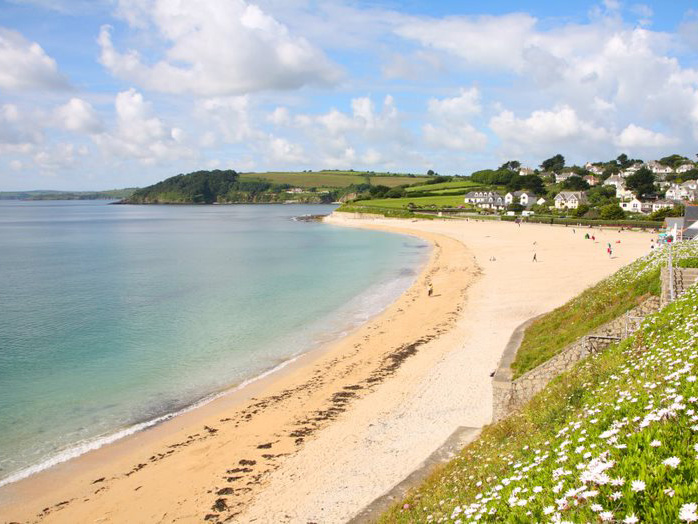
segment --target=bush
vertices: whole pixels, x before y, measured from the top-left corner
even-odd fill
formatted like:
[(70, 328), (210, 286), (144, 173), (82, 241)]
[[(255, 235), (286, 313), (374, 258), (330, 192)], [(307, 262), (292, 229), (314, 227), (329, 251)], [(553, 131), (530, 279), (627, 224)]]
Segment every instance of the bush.
[(617, 204), (608, 204), (600, 208), (600, 217), (605, 220), (621, 219), (625, 218), (625, 213), (621, 207)]

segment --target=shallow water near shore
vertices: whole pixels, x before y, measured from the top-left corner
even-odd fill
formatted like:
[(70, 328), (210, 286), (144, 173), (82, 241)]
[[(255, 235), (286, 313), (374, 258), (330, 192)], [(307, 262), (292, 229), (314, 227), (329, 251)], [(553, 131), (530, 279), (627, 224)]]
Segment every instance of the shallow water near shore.
[(127, 433), (266, 371), (302, 352), (337, 337), (380, 311), (410, 285), (429, 250), (425, 242), (409, 237), (372, 231), (351, 230), (318, 223), (294, 222), (292, 216), (330, 212), (334, 206), (111, 206), (104, 202), (0, 202), (0, 484), (17, 478), (19, 471), (36, 464), (50, 465), (50, 458), (68, 458)]

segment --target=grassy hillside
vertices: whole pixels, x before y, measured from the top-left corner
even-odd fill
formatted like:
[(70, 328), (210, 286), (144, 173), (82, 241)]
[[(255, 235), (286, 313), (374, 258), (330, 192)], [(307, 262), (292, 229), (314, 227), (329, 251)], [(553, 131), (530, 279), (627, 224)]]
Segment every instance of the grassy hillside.
[(262, 180), (277, 184), (287, 184), (294, 187), (307, 188), (317, 188), (336, 189), (366, 183), (368, 176), (371, 184), (392, 187), (408, 184), (414, 184), (422, 178), (427, 181), (427, 176), (423, 177), (400, 175), (395, 175), (384, 173), (376, 173), (345, 171), (319, 171), (315, 172), (278, 172), (256, 173), (240, 173), (241, 180)]
[(626, 341), (578, 364), (575, 368), (557, 378), (519, 414), (486, 428), (478, 439), (463, 450), (461, 454), (383, 516), (381, 523), (451, 522), (618, 522), (630, 523), (690, 522), (697, 521), (698, 479), (698, 384), (696, 369), (698, 358), (698, 287), (694, 286), (688, 293), (656, 315), (646, 318), (638, 332)]
[(434, 184), (428, 184), (413, 186), (405, 189), (408, 192), (415, 192), (428, 191), (432, 192), (442, 190), (452, 190), (456, 189), (461, 190), (463, 194), (471, 190), (470, 188), (481, 186), (481, 184), (476, 183), (466, 179), (467, 180), (456, 180)]
[[(526, 331), (512, 368), (515, 378), (543, 363), (559, 352), (566, 346), (596, 328), (631, 309), (641, 302), (643, 297), (649, 294), (660, 295), (659, 275), (661, 266), (666, 264), (668, 249), (658, 249), (649, 255), (638, 260), (585, 291), (564, 305), (532, 323)], [(687, 263), (698, 253), (695, 242), (674, 245), (674, 256), (677, 261), (685, 259)]]
[(394, 198), (384, 199), (362, 200), (358, 203), (362, 206), (396, 209), (406, 209), (410, 203), (423, 208), (432, 206), (439, 207), (447, 207), (451, 208), (463, 206), (464, 207), (472, 207), (465, 204), (462, 195), (435, 195), (433, 196)]

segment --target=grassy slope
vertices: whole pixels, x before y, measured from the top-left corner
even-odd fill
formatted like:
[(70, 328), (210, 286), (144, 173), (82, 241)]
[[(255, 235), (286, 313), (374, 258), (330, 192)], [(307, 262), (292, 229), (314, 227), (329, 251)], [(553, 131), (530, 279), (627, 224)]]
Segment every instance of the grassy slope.
[(385, 199), (363, 200), (356, 203), (359, 205), (373, 207), (378, 207), (396, 209), (405, 209), (410, 202), (418, 206), (457, 207), (461, 206), (468, 207), (473, 207), (464, 204), (464, 200), (462, 195), (435, 195), (437, 196), (412, 197)]
[[(240, 173), (241, 180), (267, 180), (276, 184), (289, 184), (295, 187), (308, 188), (312, 187), (333, 189), (346, 187), (355, 184), (362, 184), (366, 182), (366, 176), (360, 172), (344, 172), (333, 171), (329, 172), (279, 172), (257, 173)], [(369, 175), (372, 184), (393, 187), (405, 184), (413, 184), (427, 177), (415, 177), (381, 174)]]
[[(659, 275), (660, 267), (666, 260), (667, 250), (657, 250), (649, 256), (637, 261), (582, 293), (564, 305), (539, 319), (529, 326), (511, 368), (515, 378), (543, 363), (562, 350), (565, 346), (603, 324), (621, 315), (634, 307), (648, 294), (660, 295)], [(677, 259), (688, 257), (696, 251), (692, 244), (686, 243), (682, 246), (674, 247)]]
[[(638, 332), (626, 341), (580, 363), (573, 370), (558, 377), (519, 414), (485, 429), (479, 438), (402, 502), (385, 514), (380, 522), (510, 522), (514, 523), (553, 522), (633, 522), (634, 515), (642, 522), (677, 522), (682, 510), (687, 514), (691, 508), (684, 505), (698, 502), (698, 431), (696, 365), (698, 358), (698, 286), (658, 314), (647, 318)], [(663, 461), (673, 457), (679, 460), (677, 465)]]
[(425, 191), (432, 191), (452, 189), (462, 189), (464, 194), (470, 188), (479, 186), (480, 184), (467, 180), (457, 180), (455, 181), (446, 182), (435, 184), (428, 184), (406, 188), (406, 192)]

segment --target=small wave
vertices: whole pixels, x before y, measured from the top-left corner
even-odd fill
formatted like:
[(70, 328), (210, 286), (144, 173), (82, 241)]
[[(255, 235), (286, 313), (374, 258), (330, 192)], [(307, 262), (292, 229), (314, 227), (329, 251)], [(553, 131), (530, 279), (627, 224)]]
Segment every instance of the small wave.
[(80, 442), (46, 459), (39, 463), (20, 470), (0, 480), (0, 487), (22, 480), (57, 465), (68, 461), (134, 434), (157, 425), (178, 416), (203, 406), (214, 400), (237, 391), (282, 369), (297, 360), (302, 355), (297, 355), (282, 362), (258, 375), (244, 381), (230, 389), (210, 395), (186, 407), (128, 427), (114, 433)]

